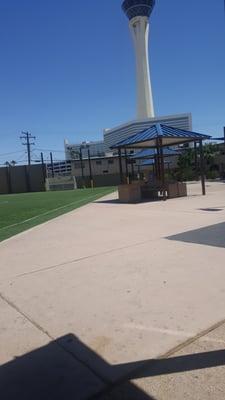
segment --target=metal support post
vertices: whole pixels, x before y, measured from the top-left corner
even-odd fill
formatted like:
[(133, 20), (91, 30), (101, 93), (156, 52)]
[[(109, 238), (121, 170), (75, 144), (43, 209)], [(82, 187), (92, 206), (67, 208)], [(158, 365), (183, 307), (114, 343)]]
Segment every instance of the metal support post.
[(204, 160), (203, 147), (202, 140), (199, 141), (200, 157), (200, 170), (201, 178), (202, 190), (202, 194), (205, 195), (206, 195), (205, 178), (204, 164)]
[(121, 150), (120, 147), (118, 151), (119, 159), (119, 165), (120, 179), (120, 183), (123, 184), (123, 176), (122, 161), (121, 154)]
[(125, 148), (125, 161), (126, 175), (126, 180), (127, 184), (129, 184), (129, 180), (128, 165), (127, 155), (127, 151)]
[(162, 139), (159, 139), (159, 150), (160, 154), (161, 168), (161, 179), (163, 191), (163, 199), (165, 202), (166, 198), (166, 194), (165, 181), (165, 173), (164, 156), (162, 144)]

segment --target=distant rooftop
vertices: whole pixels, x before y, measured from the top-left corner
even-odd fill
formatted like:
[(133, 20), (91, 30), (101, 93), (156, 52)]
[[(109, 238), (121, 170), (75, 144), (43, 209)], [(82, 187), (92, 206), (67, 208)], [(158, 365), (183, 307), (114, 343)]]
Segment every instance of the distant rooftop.
[(149, 18), (151, 14), (155, 4), (155, 0), (124, 0), (122, 7), (123, 10), (129, 19), (130, 20), (138, 16), (145, 16)]
[(84, 141), (75, 143), (68, 143), (70, 142), (66, 139), (64, 142), (65, 145), (68, 146), (85, 146), (87, 147), (93, 145), (103, 144), (103, 140), (88, 141)]

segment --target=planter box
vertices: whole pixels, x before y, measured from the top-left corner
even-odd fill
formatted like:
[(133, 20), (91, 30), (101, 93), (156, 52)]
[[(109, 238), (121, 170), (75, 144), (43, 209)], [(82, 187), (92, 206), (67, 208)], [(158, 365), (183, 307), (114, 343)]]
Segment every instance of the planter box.
[(178, 182), (178, 189), (179, 197), (186, 197), (187, 195), (187, 187), (186, 183), (180, 182)]
[(140, 202), (141, 200), (141, 188), (139, 184), (133, 184), (127, 185), (129, 184), (123, 184), (125, 185), (121, 185), (118, 187), (119, 197), (119, 201), (125, 203), (133, 203)]
[(157, 188), (153, 186), (147, 185), (143, 185), (141, 188), (141, 193), (142, 199), (149, 199), (153, 200), (158, 199), (158, 192), (159, 192)]
[(187, 195), (187, 187), (186, 183), (180, 182), (176, 182), (174, 183), (167, 183), (166, 185), (167, 195), (169, 199), (179, 197), (186, 197)]

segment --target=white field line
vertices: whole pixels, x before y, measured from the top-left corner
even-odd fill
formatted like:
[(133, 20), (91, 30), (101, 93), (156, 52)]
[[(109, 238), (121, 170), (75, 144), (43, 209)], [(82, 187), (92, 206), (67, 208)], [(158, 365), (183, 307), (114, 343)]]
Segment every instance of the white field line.
[[(10, 225), (0, 228), (0, 231), (17, 226), (21, 225), (36, 219), (43, 216), (53, 213), (57, 211), (71, 206), (75, 204), (77, 204), (84, 201), (84, 199), (82, 199), (68, 204), (57, 208), (35, 216), (20, 222)], [(94, 199), (99, 196), (98, 195), (92, 196), (94, 195), (86, 197), (87, 201), (89, 199), (95, 200)]]

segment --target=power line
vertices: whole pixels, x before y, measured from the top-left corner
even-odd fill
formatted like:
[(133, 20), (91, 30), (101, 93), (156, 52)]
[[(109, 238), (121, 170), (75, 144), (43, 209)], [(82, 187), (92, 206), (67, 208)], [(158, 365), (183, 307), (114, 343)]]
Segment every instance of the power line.
[[(0, 162), (0, 166), (12, 165), (12, 163), (11, 165), (12, 161), (10, 162), (7, 161), (5, 162), (4, 163)], [(24, 164), (25, 158), (24, 160), (18, 161), (16, 161), (16, 165), (20, 164)]]
[(31, 163), (31, 146), (35, 144), (34, 142), (30, 142), (31, 139), (36, 139), (36, 137), (31, 135), (29, 132), (22, 132), (22, 136), (20, 136), (20, 139), (24, 139), (25, 141), (25, 143), (21, 143), (27, 147), (28, 161), (28, 165), (32, 164)]
[(14, 154), (22, 153), (24, 151), (19, 150), (21, 151), (10, 152), (8, 153), (4, 153), (0, 154), (0, 157), (2, 157)]
[(17, 163), (22, 162), (26, 160), (26, 156), (24, 153), (23, 155), (15, 160)]
[(65, 153), (65, 151), (64, 150), (60, 150), (48, 149), (43, 149), (37, 148), (35, 149), (39, 151), (54, 152)]

